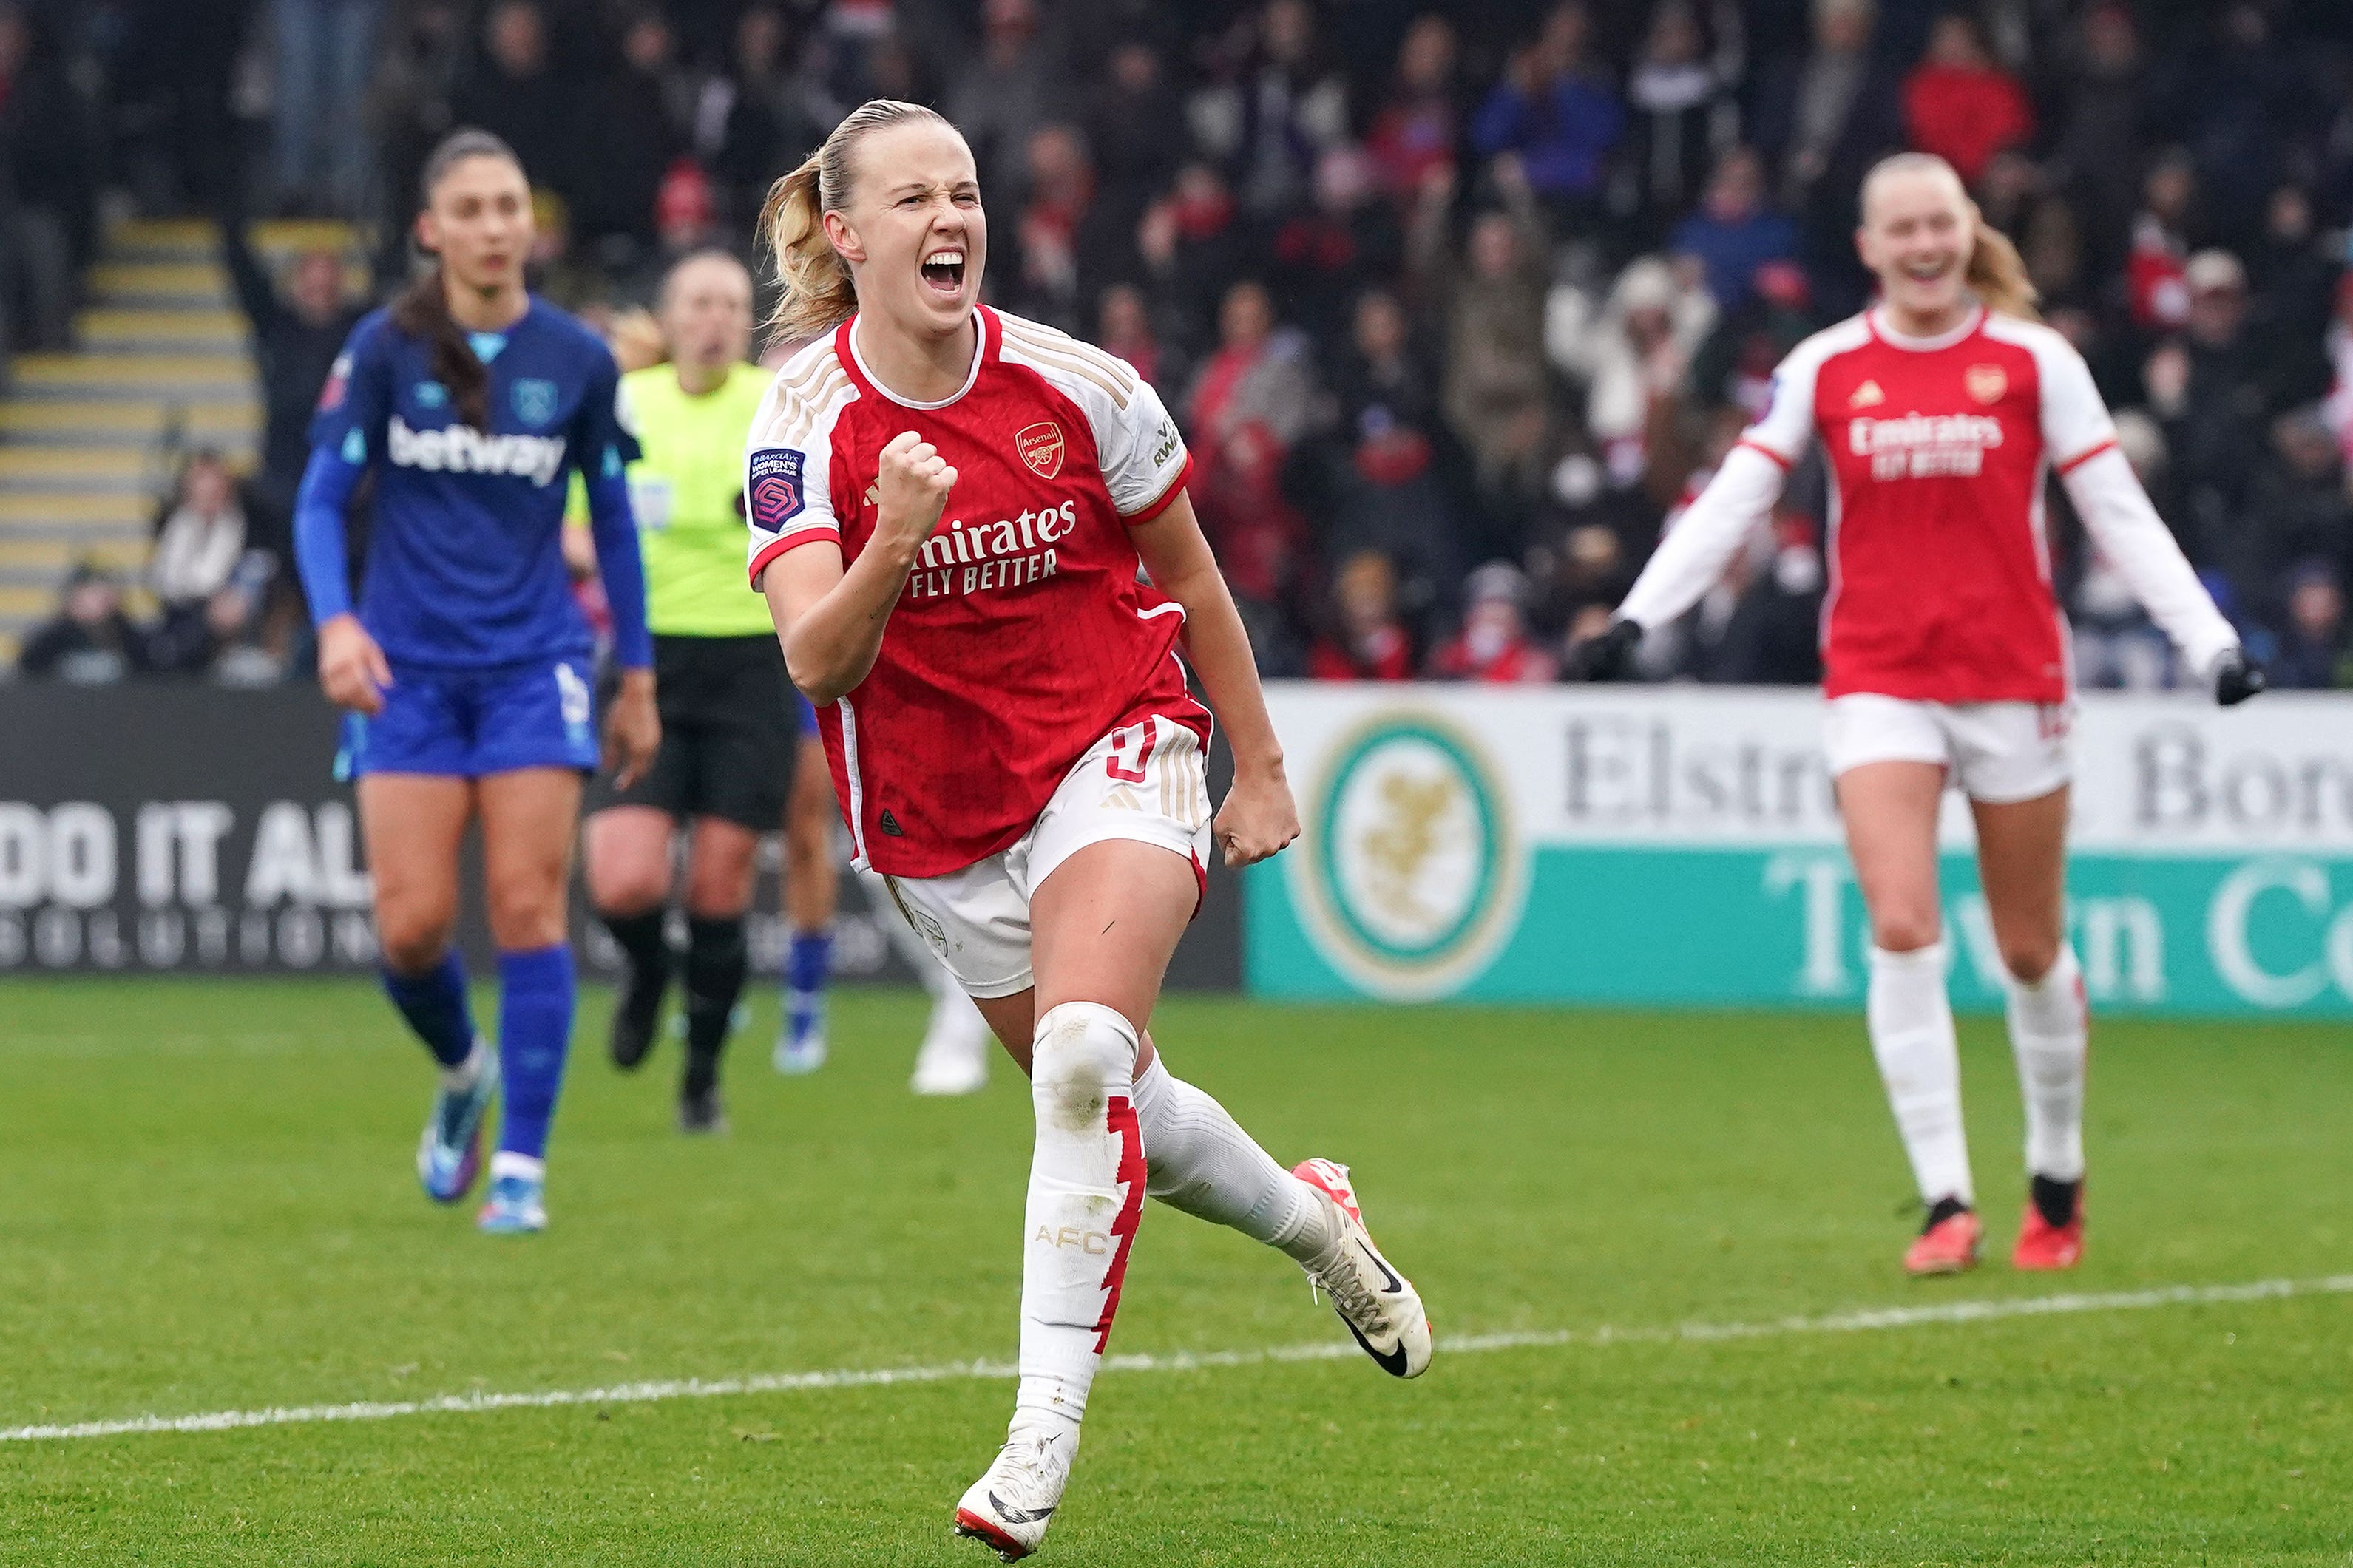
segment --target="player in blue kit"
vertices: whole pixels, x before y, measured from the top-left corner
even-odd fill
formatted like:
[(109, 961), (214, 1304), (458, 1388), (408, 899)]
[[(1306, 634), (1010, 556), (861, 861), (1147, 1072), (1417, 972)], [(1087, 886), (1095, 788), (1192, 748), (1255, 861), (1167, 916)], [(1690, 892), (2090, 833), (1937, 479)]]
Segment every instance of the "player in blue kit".
[[(347, 713), (343, 764), (354, 780), (375, 893), (385, 992), (442, 1068), (417, 1155), (418, 1176), (430, 1198), (454, 1204), (475, 1184), (485, 1110), (503, 1088), (502, 1117), (480, 1228), (499, 1234), (543, 1228), (544, 1154), (573, 1021), (575, 968), (566, 939), (566, 891), (585, 779), (600, 763), (592, 698), (592, 634), (570, 592), (560, 541), (569, 472), (583, 475), (622, 676), (604, 731), (624, 786), (649, 765), (659, 744), (642, 566), (623, 472), (637, 446), (617, 419), (617, 368), (604, 343), (580, 322), (526, 292), (522, 266), (533, 238), (528, 184), (512, 151), (485, 132), (459, 131), (427, 160), (417, 238), (438, 263), (389, 306), (358, 323), (322, 394), (295, 520), (297, 561), (319, 632), (321, 685)], [(480, 820), (486, 899), (501, 984), (497, 1053), (478, 1037), (452, 934), (459, 906), (459, 848), (470, 819)], [(375, 474), (374, 523), (357, 608), (352, 602), (343, 531), (346, 505), (362, 474)]]

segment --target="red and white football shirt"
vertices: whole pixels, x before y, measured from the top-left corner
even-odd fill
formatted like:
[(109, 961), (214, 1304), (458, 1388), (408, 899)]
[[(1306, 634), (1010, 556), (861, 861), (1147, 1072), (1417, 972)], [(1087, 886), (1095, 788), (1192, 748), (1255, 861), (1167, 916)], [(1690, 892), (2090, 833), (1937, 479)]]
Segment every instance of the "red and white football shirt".
[(1778, 372), (1772, 406), (1743, 441), (1788, 468), (1819, 433), (1834, 477), (1823, 638), (1826, 692), (1833, 697), (1859, 690), (1924, 700), (2063, 702), (2069, 692), (2069, 643), (2052, 588), (2042, 500), (2046, 468), (2063, 472), (2114, 447), (2114, 427), (2079, 355), (2051, 328), (1977, 310), (1953, 332), (1928, 341), (1897, 337), (1872, 311), (1819, 334), (1792, 353)]
[(1121, 360), (1051, 329), (981, 306), (975, 361), (964, 388), (940, 404), (912, 404), (881, 388), (860, 361), (852, 319), (782, 366), (747, 437), (745, 489), (753, 586), (771, 562), (804, 542), (833, 541), (852, 562), (874, 531), (880, 451), (902, 432), (914, 430), (959, 471), (945, 510), (891, 616), (875, 667), (854, 691), (819, 711), (820, 727), (858, 865), (911, 879), (947, 874), (1001, 851), (1029, 829), (1069, 770), (1105, 733), (1156, 711), (1208, 737), (1208, 715), (1189, 695), (1175, 650), (1183, 608), (1144, 583), (1128, 527), (1158, 515), (1183, 488), (1190, 460), (1155, 391)]
[(1827, 694), (1869, 693), (1917, 701), (2062, 703), (2070, 692), (2069, 636), (2053, 591), (2042, 504), (2046, 475), (2057, 472), (2093, 541), (2202, 679), (2237, 641), (2117, 448), (2113, 426), (2081, 356), (2053, 330), (1978, 310), (1946, 336), (1916, 340), (1894, 334), (1876, 310), (1828, 329), (1794, 348), (1776, 374), (1773, 401), (1670, 531), (1619, 610), (1645, 629), (1675, 618), (1704, 595), (1778, 495), (1786, 473), (1819, 435), (1832, 471), (1830, 584), (1821, 626)]

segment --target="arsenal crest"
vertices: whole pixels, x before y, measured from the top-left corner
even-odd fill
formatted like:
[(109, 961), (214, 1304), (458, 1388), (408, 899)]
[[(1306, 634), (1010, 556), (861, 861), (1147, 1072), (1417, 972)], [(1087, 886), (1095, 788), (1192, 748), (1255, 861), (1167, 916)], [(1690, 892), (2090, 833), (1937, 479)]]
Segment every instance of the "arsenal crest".
[(1970, 396), (1981, 404), (1990, 405), (1999, 401), (2008, 389), (2007, 373), (1998, 364), (1975, 364), (1967, 368), (1964, 374), (1964, 384)]
[(1043, 478), (1051, 479), (1057, 476), (1062, 464), (1065, 449), (1064, 436), (1058, 425), (1050, 421), (1042, 421), (1022, 428), (1015, 435), (1014, 443), (1018, 453), (1028, 466)]

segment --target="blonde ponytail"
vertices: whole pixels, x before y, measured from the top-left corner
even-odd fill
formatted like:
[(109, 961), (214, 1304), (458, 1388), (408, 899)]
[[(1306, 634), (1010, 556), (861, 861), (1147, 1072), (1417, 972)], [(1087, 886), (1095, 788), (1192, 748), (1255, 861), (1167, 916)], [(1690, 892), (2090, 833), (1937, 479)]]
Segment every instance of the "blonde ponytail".
[(1990, 312), (2028, 321), (2039, 321), (2039, 293), (2014, 243), (2004, 233), (1987, 223), (1972, 204), (1973, 246), (1964, 282)]
[(913, 118), (947, 121), (929, 108), (900, 100), (874, 100), (849, 113), (800, 166), (774, 182), (758, 219), (758, 231), (775, 254), (780, 294), (769, 325), (781, 339), (806, 339), (829, 330), (855, 312), (857, 305), (849, 267), (835, 249), (824, 227), (824, 214), (841, 209), (851, 195), (850, 153), (855, 143), (871, 132)]
[(822, 149), (773, 184), (759, 217), (759, 231), (775, 253), (780, 293), (770, 323), (779, 337), (796, 339), (811, 337), (827, 331), (855, 311), (855, 300), (848, 267), (834, 250), (824, 230), (819, 191)]

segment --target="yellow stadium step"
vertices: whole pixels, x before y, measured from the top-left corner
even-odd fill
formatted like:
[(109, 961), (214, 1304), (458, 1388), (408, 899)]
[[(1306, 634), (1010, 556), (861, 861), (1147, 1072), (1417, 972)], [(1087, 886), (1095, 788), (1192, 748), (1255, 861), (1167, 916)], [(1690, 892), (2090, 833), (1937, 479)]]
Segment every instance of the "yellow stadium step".
[(115, 492), (19, 492), (0, 490), (0, 530), (45, 524), (103, 523), (124, 524), (144, 523), (152, 517), (156, 501), (145, 490)]
[(0, 537), (25, 542), (61, 542), (75, 552), (117, 543), (134, 544), (143, 550), (152, 533), (153, 518), (153, 508), (134, 521), (52, 520), (39, 522), (0, 523)]
[(259, 434), (263, 422), (259, 404), (245, 399), (209, 399), (183, 402), (134, 398), (92, 400), (60, 397), (0, 402), (0, 438), (13, 443), (76, 442), (143, 445), (162, 439), (169, 422), (175, 419), (186, 438), (214, 441), (249, 440)]
[(110, 226), (105, 237), (109, 254), (128, 250), (155, 250), (210, 247), (216, 238), (216, 227), (208, 219), (186, 217), (157, 218), (130, 218)]
[(119, 491), (132, 489), (149, 492), (155, 487), (158, 453), (132, 447), (26, 446), (0, 446), (0, 492)]
[(71, 394), (86, 396), (153, 396), (174, 392), (192, 393), (200, 389), (218, 395), (233, 393), (251, 394), (257, 383), (250, 359), (234, 354), (32, 354), (18, 356), (14, 364), (16, 388), (21, 395)]
[[(134, 220), (115, 226), (107, 236), (106, 260), (118, 264), (217, 263), (221, 258), (218, 229), (209, 221), (197, 219)], [(348, 257), (366, 256), (373, 247), (373, 235), (351, 224), (323, 219), (285, 219), (256, 221), (247, 231), (253, 247), (275, 265), (304, 252), (328, 250)]]
[(113, 303), (146, 303), (159, 305), (216, 305), (229, 298), (230, 285), (225, 268), (213, 259), (145, 262), (102, 262), (90, 268), (87, 281), (91, 295)]
[(147, 453), (118, 447), (26, 446), (0, 446), (0, 478), (132, 478), (146, 472), (152, 460)]
[(293, 253), (317, 250), (353, 251), (364, 247), (364, 237), (353, 225), (332, 219), (274, 219), (257, 223), (248, 233), (256, 248), (270, 253)]
[(22, 623), (32, 623), (46, 619), (53, 613), (57, 601), (57, 589), (52, 586), (0, 586), (0, 617)]
[(11, 631), (0, 630), (0, 669), (13, 669), (16, 665), (21, 652), (21, 639)]
[(129, 574), (142, 570), (149, 552), (149, 541), (143, 537), (100, 538), (85, 542), (64, 538), (39, 538), (0, 537), (0, 573), (46, 573), (51, 579), (61, 577), (76, 564), (88, 559), (114, 571)]
[(243, 353), (248, 343), (248, 323), (242, 313), (224, 309), (143, 309), (115, 307), (83, 311), (77, 322), (77, 340), (86, 351), (101, 353), (195, 351)]

